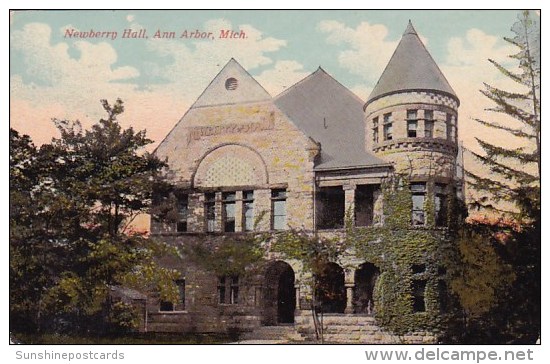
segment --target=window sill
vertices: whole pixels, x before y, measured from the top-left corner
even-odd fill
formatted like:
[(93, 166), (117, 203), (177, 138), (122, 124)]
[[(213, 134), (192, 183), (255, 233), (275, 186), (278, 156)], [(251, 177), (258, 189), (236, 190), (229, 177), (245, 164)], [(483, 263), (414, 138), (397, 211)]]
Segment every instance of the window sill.
[(186, 310), (168, 311), (160, 311), (160, 310), (156, 312), (160, 314), (176, 315), (179, 314), (188, 314), (188, 311)]

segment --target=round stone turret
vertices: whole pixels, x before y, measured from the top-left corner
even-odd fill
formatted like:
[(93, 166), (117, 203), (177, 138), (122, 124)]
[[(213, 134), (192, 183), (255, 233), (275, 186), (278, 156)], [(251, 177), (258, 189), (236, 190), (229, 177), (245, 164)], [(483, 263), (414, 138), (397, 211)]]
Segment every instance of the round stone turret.
[(364, 106), (366, 122), (366, 148), (381, 158), (394, 163), (396, 172), (405, 174), (416, 180), (433, 180), (448, 183), (455, 179), (456, 172), (457, 138), (457, 121), (459, 100), (454, 91), (427, 50), (410, 22), (407, 29), (383, 73)]

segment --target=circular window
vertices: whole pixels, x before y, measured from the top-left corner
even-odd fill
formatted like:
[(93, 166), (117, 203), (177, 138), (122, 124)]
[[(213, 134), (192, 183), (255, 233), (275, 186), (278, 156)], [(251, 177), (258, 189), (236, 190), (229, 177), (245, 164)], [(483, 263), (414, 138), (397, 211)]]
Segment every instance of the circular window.
[(238, 87), (238, 83), (237, 79), (233, 78), (228, 78), (225, 83), (225, 88), (228, 90), (234, 90)]

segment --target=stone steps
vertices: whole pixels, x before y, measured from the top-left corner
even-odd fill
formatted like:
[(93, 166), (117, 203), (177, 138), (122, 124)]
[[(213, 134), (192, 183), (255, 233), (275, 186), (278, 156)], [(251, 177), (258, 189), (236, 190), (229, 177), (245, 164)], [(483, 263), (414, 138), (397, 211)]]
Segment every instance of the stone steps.
[[(421, 332), (417, 333), (412, 333), (399, 337), (384, 330), (378, 326), (374, 317), (368, 316), (345, 314), (327, 314), (323, 319), (323, 341), (326, 343), (331, 343), (376, 344), (393, 344), (410, 343), (421, 344), (434, 343), (436, 339), (433, 335)], [(312, 317), (307, 315), (303, 315), (297, 318), (297, 330), (309, 340), (315, 341), (315, 331)]]
[(283, 326), (261, 326), (250, 332), (243, 334), (240, 338), (240, 340), (254, 340), (259, 341), (263, 340), (268, 341), (304, 341), (305, 339), (302, 335), (298, 333), (293, 325)]

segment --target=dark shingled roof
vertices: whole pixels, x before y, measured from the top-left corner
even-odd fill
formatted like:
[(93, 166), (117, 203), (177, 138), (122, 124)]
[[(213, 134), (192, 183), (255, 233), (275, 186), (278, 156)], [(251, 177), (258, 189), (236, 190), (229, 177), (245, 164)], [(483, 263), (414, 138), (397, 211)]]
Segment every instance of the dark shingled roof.
[(364, 124), (363, 101), (319, 67), (319, 69), (276, 97), (274, 101), (277, 107), (289, 117), (305, 134), (321, 144), (321, 156), (314, 169), (319, 170), (382, 165), (389, 165), (389, 163), (365, 151), (365, 129)]
[(418, 36), (410, 20), (408, 26), (403, 35), (401, 40), (391, 58), (382, 75), (367, 100), (367, 104), (383, 96), (394, 93), (409, 90), (438, 91), (453, 97), (459, 101), (454, 91)]

